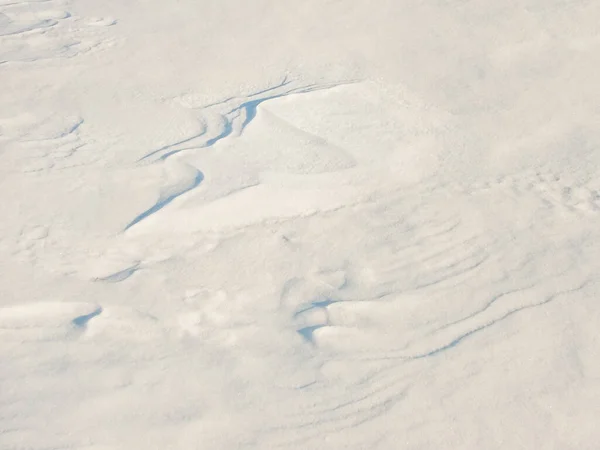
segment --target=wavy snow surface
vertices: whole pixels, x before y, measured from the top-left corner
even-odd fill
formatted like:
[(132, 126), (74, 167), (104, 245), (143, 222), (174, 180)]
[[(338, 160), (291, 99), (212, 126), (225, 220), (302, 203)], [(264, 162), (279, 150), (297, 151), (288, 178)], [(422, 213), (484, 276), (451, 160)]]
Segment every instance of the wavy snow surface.
[(459, 2), (353, 1), (342, 2), (196, 1), (0, 0), (0, 183), (3, 212), (0, 222), (0, 449), (162, 450), (167, 449), (596, 449), (600, 440), (596, 419), (600, 416), (600, 257), (600, 90), (596, 81), (600, 63), (600, 3), (592, 1)]

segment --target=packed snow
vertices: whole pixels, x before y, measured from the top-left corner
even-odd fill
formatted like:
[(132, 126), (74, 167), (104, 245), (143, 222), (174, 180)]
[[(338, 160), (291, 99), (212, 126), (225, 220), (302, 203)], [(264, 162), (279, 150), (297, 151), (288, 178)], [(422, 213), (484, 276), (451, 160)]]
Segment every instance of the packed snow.
[(0, 0), (0, 188), (3, 196), (0, 229), (0, 450), (369, 449), (597, 449), (600, 441), (600, 57), (600, 3), (596, 0), (331, 1), (219, 0)]

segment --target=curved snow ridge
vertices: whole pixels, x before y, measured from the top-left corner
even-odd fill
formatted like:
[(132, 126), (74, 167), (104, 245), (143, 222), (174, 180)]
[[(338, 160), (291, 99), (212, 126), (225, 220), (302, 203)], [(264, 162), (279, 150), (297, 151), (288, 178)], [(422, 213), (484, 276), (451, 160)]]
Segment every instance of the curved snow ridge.
[(133, 265), (125, 268), (126, 269), (121, 269), (107, 275), (102, 276), (93, 278), (93, 281), (113, 283), (118, 283), (124, 281), (130, 277), (136, 272), (140, 269), (140, 265), (141, 264), (137, 263)]
[(197, 110), (201, 121), (208, 127), (204, 132), (152, 151), (140, 159), (140, 161), (155, 160), (164, 160), (180, 152), (213, 146), (226, 138), (240, 136), (256, 116), (258, 106), (265, 102), (279, 98), (329, 89), (349, 84), (356, 83), (356, 81), (345, 81), (333, 83), (312, 84), (296, 86), (296, 83), (286, 78), (278, 85), (241, 97), (231, 97), (221, 101), (201, 106), (188, 105), (189, 109)]
[[(598, 281), (588, 277), (582, 277), (576, 273), (570, 273), (562, 277), (558, 277), (554, 279), (560, 287), (543, 285), (498, 295), (502, 300), (480, 312), (469, 316), (449, 326), (445, 326), (423, 338), (419, 338), (407, 344), (403, 350), (395, 350), (384, 352), (375, 351), (368, 355), (358, 357), (362, 360), (380, 361), (385, 360), (411, 360), (431, 357), (452, 349), (468, 338), (472, 337), (477, 333), (482, 332), (508, 318), (522, 311), (533, 308), (539, 307), (563, 297), (574, 296)], [(351, 350), (355, 351), (357, 347), (349, 347), (345, 348), (336, 343), (345, 339), (356, 339), (359, 335), (348, 326), (352, 324), (346, 319), (342, 326), (333, 326), (323, 325), (314, 330), (312, 341), (317, 345), (323, 345), (329, 347), (333, 342), (335, 350), (347, 352)], [(356, 306), (360, 309), (368, 309), (373, 306), (351, 304), (342, 306), (347, 314), (348, 306)], [(370, 339), (366, 334), (367, 342), (374, 344), (379, 339), (374, 336)], [(365, 311), (367, 315), (372, 313)]]
[(167, 169), (170, 181), (166, 186), (161, 189), (158, 199), (154, 205), (137, 216), (125, 227), (124, 231), (126, 231), (140, 222), (161, 210), (182, 195), (192, 190), (201, 184), (204, 178), (204, 174), (199, 170), (188, 164), (176, 162), (168, 162)]
[[(174, 156), (181, 157), (182, 152), (215, 146), (219, 142), (230, 137), (239, 137), (256, 116), (258, 106), (267, 101), (282, 97), (333, 88), (347, 83), (312, 84), (297, 86), (286, 79), (278, 85), (255, 93), (245, 97), (234, 97), (199, 108), (200, 119), (204, 126), (201, 132), (170, 145), (164, 146), (147, 154), (139, 162), (158, 162), (173, 168), (170, 182), (160, 190), (159, 198), (154, 205), (136, 216), (123, 230), (126, 231), (158, 212), (178, 198), (199, 186), (204, 178), (204, 174), (189, 163), (170, 163)], [(326, 209), (336, 208), (357, 194), (345, 195), (343, 201), (327, 199), (333, 195), (315, 190), (294, 192), (295, 203), (291, 204), (286, 201), (291, 192), (286, 191), (272, 192), (260, 184), (252, 183), (214, 204), (203, 205), (203, 211), (196, 211), (193, 215), (216, 217), (217, 222), (221, 222), (223, 226), (237, 226), (258, 221), (277, 212), (286, 217), (309, 214)], [(240, 209), (231, 203), (241, 202), (245, 205), (257, 198), (261, 199), (253, 217), (240, 218), (237, 212)], [(197, 220), (191, 216), (183, 218), (173, 227), (178, 230), (183, 226), (188, 230), (191, 222), (196, 224)], [(288, 205), (285, 211), (271, 211), (269, 205)], [(319, 200), (315, 205), (315, 198)]]
[[(198, 231), (232, 230), (270, 221), (280, 221), (298, 217), (305, 217), (350, 206), (363, 201), (362, 194), (359, 186), (355, 187), (306, 188), (302, 189), (290, 188), (278, 186), (276, 190), (265, 184), (256, 184), (239, 190), (211, 202), (197, 206), (171, 210), (166, 220), (145, 220), (138, 229), (139, 233), (186, 233)], [(159, 210), (153, 208), (149, 213), (130, 224), (129, 228)], [(171, 202), (177, 197), (170, 197)]]
[(11, 13), (10, 8), (5, 8), (4, 11), (0, 11), (0, 37), (5, 36), (11, 36), (23, 34), (41, 29), (49, 28), (57, 25), (59, 20), (70, 17), (70, 13), (63, 11), (56, 11), (48, 10), (37, 13), (26, 13), (22, 12), (19, 14)]
[(524, 310), (541, 306), (565, 296), (575, 295), (598, 281), (587, 277), (583, 278), (578, 274), (571, 273), (562, 277), (557, 277), (552, 280), (557, 286), (544, 285), (530, 291), (522, 291), (507, 294), (502, 302), (494, 303), (488, 308), (434, 334), (432, 338), (414, 345), (412, 350), (409, 346), (410, 356), (400, 356), (406, 359), (412, 359), (429, 357), (452, 348), (471, 335), (484, 330), (513, 315)]
[(81, 302), (38, 302), (36, 303), (27, 303), (0, 308), (0, 334), (4, 340), (35, 341), (42, 341), (48, 339), (63, 339), (72, 335), (75, 330), (84, 331), (91, 321), (102, 313), (103, 307), (96, 304)]

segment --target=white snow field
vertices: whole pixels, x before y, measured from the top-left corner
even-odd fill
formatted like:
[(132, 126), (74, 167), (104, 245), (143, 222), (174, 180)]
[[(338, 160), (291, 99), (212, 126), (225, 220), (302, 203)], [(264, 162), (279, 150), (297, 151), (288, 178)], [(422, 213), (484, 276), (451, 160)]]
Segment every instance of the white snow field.
[(596, 0), (343, 0), (176, 0), (0, 0), (0, 450), (467, 449), (599, 449), (600, 437), (600, 1)]

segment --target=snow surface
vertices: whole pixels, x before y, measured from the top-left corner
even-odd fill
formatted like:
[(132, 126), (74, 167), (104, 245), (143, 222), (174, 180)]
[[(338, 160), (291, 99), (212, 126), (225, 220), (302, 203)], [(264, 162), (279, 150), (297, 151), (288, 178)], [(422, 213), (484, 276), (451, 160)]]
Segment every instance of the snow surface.
[(0, 410), (0, 449), (162, 450), (180, 449), (597, 449), (600, 441), (600, 93), (600, 2), (593, 0), (282, 1), (184, 0), (0, 0)]

